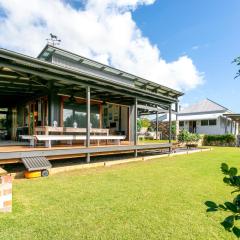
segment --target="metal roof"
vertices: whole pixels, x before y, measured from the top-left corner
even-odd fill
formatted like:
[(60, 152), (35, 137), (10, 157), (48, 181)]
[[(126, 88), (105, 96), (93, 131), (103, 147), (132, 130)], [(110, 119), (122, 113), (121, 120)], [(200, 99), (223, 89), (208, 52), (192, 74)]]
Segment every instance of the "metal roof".
[(159, 104), (168, 105), (178, 101), (178, 95), (171, 96), (171, 94), (165, 94), (140, 88), (124, 83), (113, 81), (103, 77), (88, 73), (75, 69), (66, 66), (66, 67), (28, 56), (4, 49), (0, 49), (0, 89), (1, 95), (4, 91), (22, 94), (32, 94), (37, 93), (40, 88), (44, 91), (48, 89), (48, 84), (54, 82), (56, 87), (61, 87), (62, 91), (66, 91), (68, 89), (70, 93), (75, 95), (75, 91), (81, 92), (85, 95), (84, 90), (86, 86), (90, 86), (92, 90), (95, 90), (96, 98), (94, 99), (105, 100), (100, 97), (104, 94), (108, 94), (111, 101), (113, 96), (119, 98), (118, 101), (121, 102), (121, 97), (132, 99), (136, 97), (140, 100), (154, 104)]
[(178, 97), (184, 95), (184, 93), (153, 82), (148, 80), (126, 72), (101, 63), (82, 56), (63, 49), (50, 45), (46, 45), (45, 47), (38, 56), (37, 58), (41, 59), (42, 60), (46, 60), (50, 59), (53, 54), (58, 54), (62, 56), (64, 56), (75, 61), (79, 64), (83, 65), (100, 70), (107, 73), (110, 73), (117, 76), (121, 76), (121, 78), (124, 78), (133, 81), (136, 88), (143, 89), (156, 93), (158, 93), (172, 97)]
[(220, 114), (197, 114), (195, 115), (190, 115), (182, 116), (178, 116), (178, 120), (181, 121), (197, 120), (201, 120), (216, 119), (222, 115)]
[[(220, 113), (216, 113), (214, 114), (196, 114), (188, 115), (178, 116), (178, 120), (181, 121), (190, 121), (203, 120), (216, 119), (221, 116), (223, 115)], [(164, 122), (168, 122), (169, 120), (168, 114), (165, 114), (161, 116), (159, 120)], [(172, 121), (176, 121), (176, 114), (173, 113), (171, 117)]]
[(232, 120), (237, 122), (240, 123), (240, 113), (238, 114), (234, 113), (236, 114), (228, 113), (230, 114), (222, 114), (226, 117), (232, 119)]
[(230, 111), (227, 108), (209, 99), (205, 99), (195, 104), (191, 105), (190, 106), (185, 108), (179, 112), (179, 116), (186, 114), (202, 113), (213, 112), (223, 112)]

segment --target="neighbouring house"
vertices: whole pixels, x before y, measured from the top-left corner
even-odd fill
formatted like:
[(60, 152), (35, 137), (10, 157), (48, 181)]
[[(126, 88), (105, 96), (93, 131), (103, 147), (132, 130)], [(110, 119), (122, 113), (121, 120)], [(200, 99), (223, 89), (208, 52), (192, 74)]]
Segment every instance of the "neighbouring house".
[[(201, 134), (211, 134), (215, 135), (220, 134), (231, 134), (238, 135), (239, 130), (238, 129), (239, 121), (237, 118), (238, 114), (234, 114), (231, 110), (209, 99), (205, 99), (197, 103), (189, 106), (179, 111), (177, 117), (176, 114), (172, 114), (172, 121), (176, 122), (176, 117), (179, 122), (179, 131), (184, 129), (189, 131), (189, 132)], [(166, 122), (167, 125), (169, 120), (168, 114), (165, 114), (160, 117), (161, 122)]]
[[(158, 115), (169, 112), (173, 104), (177, 104), (179, 98), (183, 93), (166, 87), (134, 75), (51, 45), (47, 45), (36, 59), (32, 57), (0, 48), (0, 164), (21, 162), (30, 157), (43, 157), (49, 160), (60, 159), (86, 157), (86, 161), (90, 162), (90, 156), (119, 153), (132, 152), (137, 156), (137, 151), (145, 151), (164, 148), (171, 149), (171, 143), (138, 144), (137, 133), (137, 117), (149, 113)], [(32, 146), (22, 146), (28, 144), (28, 140)]]

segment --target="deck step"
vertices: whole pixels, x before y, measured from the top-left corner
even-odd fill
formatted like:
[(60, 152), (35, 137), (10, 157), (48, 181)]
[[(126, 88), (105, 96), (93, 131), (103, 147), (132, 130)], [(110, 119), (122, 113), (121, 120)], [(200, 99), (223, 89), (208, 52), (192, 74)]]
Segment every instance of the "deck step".
[(22, 161), (27, 170), (30, 171), (43, 170), (48, 169), (52, 167), (51, 163), (48, 161), (46, 157), (42, 156), (34, 156), (32, 157), (25, 157), (21, 158)]

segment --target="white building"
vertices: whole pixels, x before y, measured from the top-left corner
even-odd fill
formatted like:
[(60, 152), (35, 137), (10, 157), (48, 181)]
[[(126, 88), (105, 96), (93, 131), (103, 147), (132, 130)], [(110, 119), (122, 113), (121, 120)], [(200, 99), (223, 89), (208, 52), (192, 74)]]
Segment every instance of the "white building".
[[(231, 133), (237, 136), (238, 132), (238, 123), (230, 118), (231, 117), (227, 116), (233, 114), (233, 112), (221, 105), (209, 99), (205, 99), (198, 103), (194, 104), (179, 111), (178, 116), (174, 115), (172, 118), (173, 121), (176, 121), (176, 116), (179, 122), (179, 129), (182, 130), (184, 129), (190, 131), (188, 132), (203, 134), (214, 134), (212, 135), (223, 134)], [(168, 121), (168, 116), (165, 115), (165, 119), (162, 121)]]

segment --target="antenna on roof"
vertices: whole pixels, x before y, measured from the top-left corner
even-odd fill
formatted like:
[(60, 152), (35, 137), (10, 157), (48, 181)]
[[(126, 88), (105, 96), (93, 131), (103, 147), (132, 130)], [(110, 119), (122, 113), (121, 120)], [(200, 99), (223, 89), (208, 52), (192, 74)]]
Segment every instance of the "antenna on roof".
[(53, 46), (61, 45), (60, 44), (61, 40), (60, 39), (59, 40), (57, 36), (51, 33), (50, 34), (50, 38), (46, 39), (48, 43), (49, 44)]

